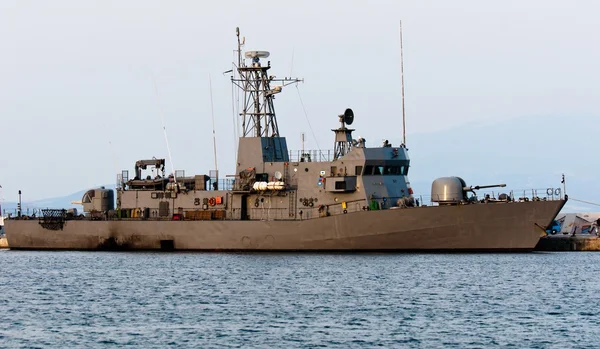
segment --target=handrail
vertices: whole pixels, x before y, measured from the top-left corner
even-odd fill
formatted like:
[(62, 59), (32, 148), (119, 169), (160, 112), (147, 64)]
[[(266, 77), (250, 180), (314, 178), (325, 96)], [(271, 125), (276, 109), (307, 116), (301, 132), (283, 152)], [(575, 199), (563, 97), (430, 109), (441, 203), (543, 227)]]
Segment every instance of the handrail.
[(328, 162), (333, 161), (334, 155), (334, 150), (322, 150), (289, 150), (289, 162)]
[[(539, 201), (550, 201), (561, 200), (566, 197), (560, 188), (554, 188), (550, 187), (548, 188), (519, 189), (507, 190), (480, 190), (476, 191), (476, 195), (468, 195), (471, 201), (477, 201), (481, 202), (490, 201), (505, 201), (516, 202)], [(418, 198), (423, 205), (428, 202), (430, 206), (438, 203), (431, 200), (434, 198), (430, 195), (415, 195), (415, 198)], [(499, 196), (506, 193), (508, 200), (501, 200)]]
[[(367, 210), (369, 206), (369, 201), (364, 199), (345, 201), (346, 209), (342, 209), (342, 202), (337, 202), (332, 204), (309, 207), (303, 207), (294, 212), (289, 212), (289, 208), (249, 207), (248, 212), (252, 218), (259, 216), (264, 220), (314, 219), (328, 215), (336, 215), (349, 213)], [(539, 188), (537, 189), (528, 189), (492, 191), (477, 191), (477, 196), (470, 201), (475, 202), (509, 202), (550, 201), (561, 200), (568, 197), (562, 193), (561, 188)], [(42, 210), (50, 207), (23, 207), (21, 211), (22, 217), (17, 217), (18, 209), (2, 209), (2, 216), (6, 219), (37, 219), (42, 217)], [(202, 211), (197, 207), (176, 209), (176, 212), (171, 211), (167, 217), (159, 217), (157, 208), (150, 209), (150, 219), (157, 220), (172, 220), (172, 213), (183, 213), (194, 211)], [(415, 207), (432, 206), (437, 206), (438, 202), (433, 202), (431, 195), (413, 195), (415, 202)], [(381, 205), (382, 210), (398, 206), (397, 201), (402, 197), (374, 197), (378, 203), (385, 202), (385, 205)], [(226, 220), (241, 220), (240, 208), (228, 210)], [(502, 200), (498, 197), (505, 192), (508, 200)], [(131, 218), (121, 217), (122, 220), (133, 219), (138, 221), (139, 217)], [(326, 206), (327, 210), (318, 211), (320, 206)], [(212, 212), (217, 210), (212, 208), (204, 211)], [(82, 215), (78, 215), (75, 219), (82, 219)], [(301, 217), (296, 214), (302, 211)], [(231, 182), (233, 180), (220, 180)]]

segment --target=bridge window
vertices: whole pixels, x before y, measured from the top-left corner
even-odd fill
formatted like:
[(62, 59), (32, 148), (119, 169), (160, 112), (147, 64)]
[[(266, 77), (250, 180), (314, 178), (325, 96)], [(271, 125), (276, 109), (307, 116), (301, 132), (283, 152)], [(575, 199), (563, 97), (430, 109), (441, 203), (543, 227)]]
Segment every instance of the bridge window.
[[(364, 170), (363, 175), (407, 175), (408, 170), (408, 166), (399, 166), (395, 165), (385, 166), (375, 166), (367, 165)], [(357, 165), (357, 174), (360, 173)]]

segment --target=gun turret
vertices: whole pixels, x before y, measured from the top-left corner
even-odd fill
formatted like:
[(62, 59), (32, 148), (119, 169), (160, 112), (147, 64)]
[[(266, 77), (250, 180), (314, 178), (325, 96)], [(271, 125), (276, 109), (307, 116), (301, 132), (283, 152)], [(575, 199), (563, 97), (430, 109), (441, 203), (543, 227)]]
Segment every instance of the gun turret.
[(459, 177), (444, 177), (438, 178), (432, 183), (432, 202), (437, 202), (441, 205), (455, 205), (461, 203), (470, 202), (473, 200), (466, 195), (471, 192), (475, 195), (475, 190), (499, 187), (505, 187), (507, 184), (480, 185), (474, 186), (467, 186), (465, 181)]

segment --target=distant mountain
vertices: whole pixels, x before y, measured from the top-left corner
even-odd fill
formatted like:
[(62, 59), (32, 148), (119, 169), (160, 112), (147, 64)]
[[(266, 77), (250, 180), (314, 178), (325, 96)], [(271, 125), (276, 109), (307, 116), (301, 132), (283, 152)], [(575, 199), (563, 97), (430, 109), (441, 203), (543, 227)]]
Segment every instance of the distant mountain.
[[(81, 205), (72, 204), (73, 201), (80, 201), (85, 193), (89, 189), (85, 189), (66, 196), (25, 202), (22, 203), (22, 212), (25, 214), (32, 214), (33, 210), (49, 208), (76, 208), (79, 210), (83, 209)], [(2, 214), (4, 215), (10, 213), (15, 216), (17, 212), (17, 202), (5, 202), (2, 206)], [(108, 189), (115, 189), (115, 185), (105, 185), (104, 187)], [(100, 185), (95, 188), (101, 187)]]
[(574, 116), (567, 118), (556, 116), (549, 116), (545, 118), (536, 117), (518, 119), (483, 125), (473, 124), (460, 126), (450, 130), (429, 134), (417, 134), (409, 137), (409, 152), (411, 159), (411, 169), (409, 175), (415, 192), (430, 195), (431, 182), (438, 177), (457, 175), (463, 177), (468, 185), (478, 185), (506, 183), (508, 190), (521, 191), (535, 189), (543, 193), (549, 188), (562, 188), (561, 175), (565, 174), (566, 178), (567, 192), (571, 199), (562, 211), (569, 212), (583, 212), (598, 211), (598, 206), (585, 204), (576, 200), (600, 203), (600, 188), (597, 175), (600, 171), (600, 162), (594, 158), (595, 154), (592, 137), (588, 131), (592, 118)]

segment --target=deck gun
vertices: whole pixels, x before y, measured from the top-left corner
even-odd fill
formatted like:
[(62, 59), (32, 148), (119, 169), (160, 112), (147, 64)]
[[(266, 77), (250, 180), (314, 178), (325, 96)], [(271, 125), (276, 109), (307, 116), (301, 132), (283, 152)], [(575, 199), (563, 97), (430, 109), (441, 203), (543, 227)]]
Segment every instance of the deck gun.
[[(504, 187), (506, 187), (506, 184), (494, 184), (496, 185), (468, 186), (463, 187), (463, 190), (466, 198), (468, 192), (475, 194), (475, 196), (470, 198), (469, 197), (469, 201), (473, 201), (476, 200), (476, 195), (475, 190), (491, 188)], [(498, 201), (508, 201), (510, 197), (506, 194), (500, 194), (499, 198), (498, 196)], [(482, 200), (482, 202), (486, 202), (490, 201), (494, 202), (497, 200), (494, 198), (490, 198), (490, 194), (486, 194), (485, 197), (486, 198)]]

